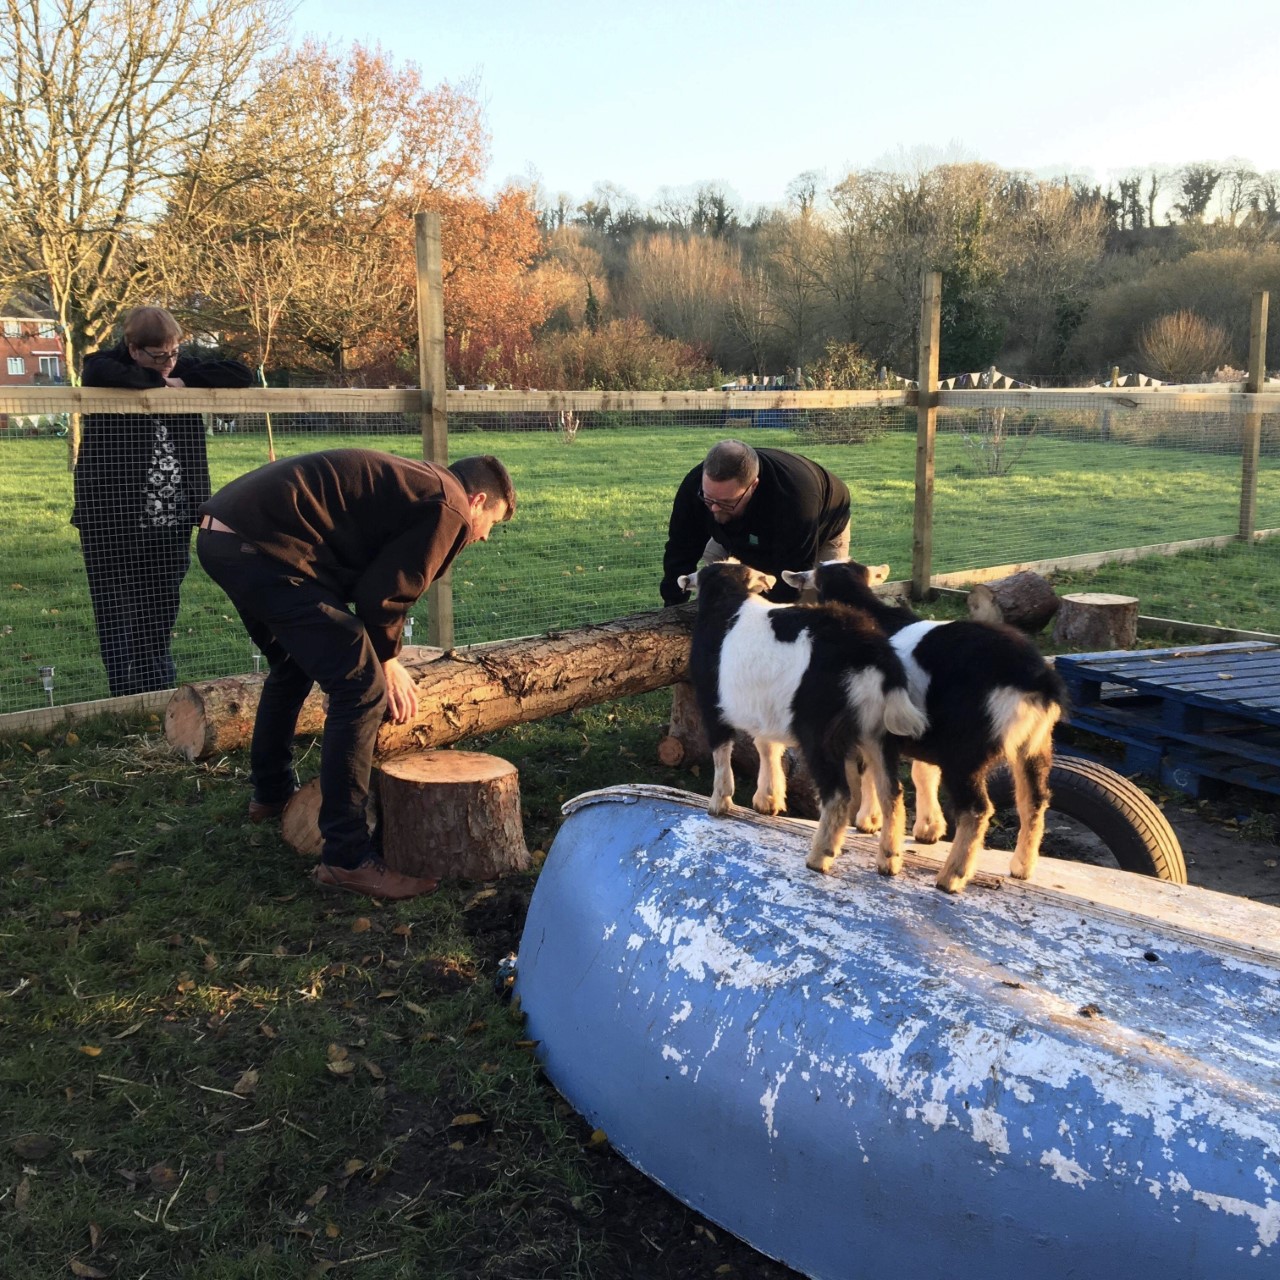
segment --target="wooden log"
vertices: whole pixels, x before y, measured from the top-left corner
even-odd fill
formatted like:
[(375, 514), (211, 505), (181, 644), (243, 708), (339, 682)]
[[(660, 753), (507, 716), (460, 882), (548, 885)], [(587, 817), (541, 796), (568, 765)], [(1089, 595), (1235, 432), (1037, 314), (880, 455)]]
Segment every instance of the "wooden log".
[[(204, 759), (240, 748), (249, 742), (266, 672), (213, 679), (180, 686), (171, 696), (165, 710), (165, 732), (168, 743), (191, 760)], [(303, 704), (296, 733), (312, 735), (322, 732), (325, 713), (325, 700), (318, 689), (314, 689)], [(441, 650), (422, 646), (405, 646), (400, 659), (407, 665), (427, 661), (441, 654)]]
[[(290, 799), (281, 816), (281, 838), (301, 856), (320, 857), (323, 842), (319, 827), (319, 814), (321, 799), (319, 778), (313, 778), (301, 786)], [(371, 790), (367, 814), (367, 825), (372, 836), (378, 826), (378, 808), (376, 790)]]
[(1041, 631), (1060, 608), (1059, 598), (1047, 579), (1031, 571), (1023, 571), (998, 580), (974, 586), (967, 597), (968, 614), (975, 621), (994, 623), (1007, 623), (1029, 633)]
[[(383, 724), (376, 743), (376, 756), (449, 745), (475, 733), (489, 732), (582, 707), (667, 687), (686, 676), (695, 606), (689, 604), (527, 639), (508, 641), (464, 651), (422, 650), (428, 657), (402, 655), (402, 662), (415, 678), (420, 703), (417, 718), (405, 725)], [(200, 682), (176, 690), (166, 715), (166, 736), (170, 745), (194, 761), (248, 744), (262, 681), (236, 677), (236, 714), (229, 718), (215, 688), (227, 681)], [(323, 726), (310, 721), (299, 732), (315, 733)]]
[(509, 762), (492, 755), (461, 751), (406, 752), (380, 764), (378, 789), (382, 818), (382, 855), (388, 866), (411, 876), (489, 880), (505, 873), (527, 869), (531, 862), (522, 829), (518, 772)]
[(1138, 598), (1107, 593), (1077, 593), (1063, 596), (1055, 621), (1053, 640), (1056, 645), (1081, 651), (1106, 651), (1132, 648), (1136, 641), (1139, 602)]

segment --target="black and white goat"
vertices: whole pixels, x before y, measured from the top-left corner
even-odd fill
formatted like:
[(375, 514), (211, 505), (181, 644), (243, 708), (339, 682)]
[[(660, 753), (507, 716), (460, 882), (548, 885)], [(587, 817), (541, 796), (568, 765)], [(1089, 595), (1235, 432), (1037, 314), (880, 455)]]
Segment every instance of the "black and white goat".
[[(1020, 830), (1010, 870), (1015, 878), (1031, 878), (1038, 860), (1048, 799), (1048, 777), (1052, 762), (1052, 731), (1064, 708), (1065, 690), (1060, 678), (1025, 636), (1008, 627), (965, 620), (946, 623), (922, 621), (909, 609), (884, 602), (871, 589), (888, 578), (889, 565), (867, 567), (855, 561), (831, 561), (805, 572), (784, 571), (783, 579), (793, 586), (816, 590), (819, 599), (853, 606), (885, 631), (906, 668), (912, 697), (928, 716), (928, 730), (914, 741), (897, 743), (899, 750), (914, 760), (912, 775), (916, 790), (915, 839), (929, 843), (941, 838), (946, 824), (938, 800), (939, 780), (947, 787), (956, 813), (956, 828), (950, 856), (937, 875), (938, 888), (959, 893), (972, 876), (993, 809), (985, 782), (992, 765), (1007, 758), (1014, 780)], [(860, 830), (874, 831), (882, 819), (873, 797), (863, 795), (855, 822)]]
[(682, 590), (697, 590), (698, 608), (692, 639), (691, 676), (716, 769), (708, 810), (718, 816), (730, 809), (734, 787), (731, 759), (734, 730), (750, 734), (760, 755), (760, 770), (752, 807), (770, 815), (784, 807), (786, 786), (780, 760), (785, 746), (799, 746), (821, 799), (820, 815), (807, 866), (827, 873), (842, 848), (861, 752), (884, 814), (876, 865), (883, 875), (900, 871), (905, 822), (896, 751), (888, 734), (919, 736), (927, 727), (925, 716), (910, 699), (904, 668), (884, 634), (860, 612), (839, 605), (775, 606), (759, 597), (777, 580), (734, 560), (715, 562), (679, 579)]

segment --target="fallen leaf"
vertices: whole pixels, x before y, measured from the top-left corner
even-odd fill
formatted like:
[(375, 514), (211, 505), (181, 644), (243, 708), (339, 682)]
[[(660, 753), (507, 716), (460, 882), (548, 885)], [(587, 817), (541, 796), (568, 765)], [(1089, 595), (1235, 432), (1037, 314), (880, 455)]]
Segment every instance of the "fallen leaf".
[(310, 1208), (316, 1208), (323, 1200), (328, 1192), (328, 1186), (325, 1184), (319, 1187), (304, 1203)]
[(29, 1178), (24, 1177), (18, 1184), (14, 1194), (14, 1208), (20, 1214), (25, 1215), (30, 1201), (31, 1190)]
[(83, 1054), (90, 1057), (98, 1057), (102, 1052), (101, 1047), (94, 1045), (81, 1045), (79, 1051)]
[(397, 936), (403, 937), (407, 937), (411, 936), (413, 929), (412, 924), (404, 923), (393, 928), (392, 933)]
[(350, 1158), (343, 1164), (343, 1175), (349, 1178), (361, 1170), (366, 1167), (366, 1162), (358, 1158)]
[(386, 1079), (385, 1074), (378, 1064), (368, 1059), (362, 1059), (361, 1063), (372, 1078), (380, 1081)]
[(117, 1042), (137, 1033), (146, 1024), (142, 1022), (137, 1022), (111, 1038)]
[(253, 957), (247, 956), (239, 961), (234, 968), (234, 972), (238, 974), (244, 972), (252, 965)]
[(220, 1192), (218, 1188), (213, 1186), (207, 1186), (204, 1195), (206, 1205), (212, 1206), (216, 1204), (220, 1198)]
[(250, 1068), (244, 1071), (234, 1086), (232, 1091), (239, 1097), (250, 1097), (255, 1093), (258, 1085), (259, 1075), (258, 1070)]
[(351, 1076), (354, 1072), (355, 1068), (355, 1064), (346, 1058), (341, 1060), (332, 1061), (327, 1064), (329, 1072), (335, 1075), (344, 1078)]
[(423, 1017), (429, 1016), (427, 1010), (421, 1006), (406, 1000), (404, 1003), (404, 1007), (413, 1013)]
[(22, 1160), (33, 1160), (37, 1161), (45, 1159), (57, 1149), (58, 1143), (56, 1139), (48, 1135), (26, 1134), (15, 1138), (11, 1144), (13, 1150)]
[(267, 1038), (272, 1039), (276, 1038), (277, 1033), (273, 1027), (268, 1023), (265, 1022), (259, 1025), (258, 1030), (260, 1034)]
[(485, 1021), (481, 1020), (475, 1020), (466, 1027), (464, 1034), (470, 1035), (477, 1034), (485, 1030), (487, 1025)]
[(376, 994), (376, 999), (383, 1000), (394, 999), (400, 994), (398, 990), (392, 989), (383, 989)]
[(358, 917), (352, 922), (351, 929), (352, 933), (362, 933), (368, 931), (373, 926), (369, 917)]
[(98, 1224), (90, 1222), (89, 1226), (90, 1248), (95, 1251), (99, 1248), (103, 1240), (104, 1236), (102, 1231)]
[(90, 1265), (73, 1258), (68, 1262), (73, 1275), (91, 1280), (107, 1280), (108, 1273)]
[(327, 1238), (332, 1239), (338, 1238), (340, 1234), (340, 1230), (336, 1224), (331, 1221), (327, 1221), (325, 1228), (325, 1234)]
[(83, 1166), (88, 1158), (92, 1155), (96, 1153), (96, 1149), (76, 1149), (71, 1152), (72, 1158)]
[(487, 888), (478, 891), (464, 904), (463, 908), (464, 912), (472, 909), (479, 904), (496, 896), (498, 890), (491, 888)]
[(598, 1128), (591, 1133), (588, 1145), (592, 1147), (602, 1147), (608, 1143), (607, 1133), (603, 1130)]
[(203, 958), (203, 968), (208, 972), (215, 970), (218, 966), (218, 961), (216, 955), (212, 953), (206, 953)]
[(479, 1123), (483, 1123), (484, 1117), (477, 1113), (464, 1113), (454, 1117), (451, 1121), (451, 1127), (458, 1127), (474, 1125)]
[(180, 1179), (178, 1172), (172, 1167), (162, 1162), (158, 1162), (147, 1170), (147, 1177), (151, 1184), (156, 1190), (166, 1192), (171, 1191), (179, 1185)]

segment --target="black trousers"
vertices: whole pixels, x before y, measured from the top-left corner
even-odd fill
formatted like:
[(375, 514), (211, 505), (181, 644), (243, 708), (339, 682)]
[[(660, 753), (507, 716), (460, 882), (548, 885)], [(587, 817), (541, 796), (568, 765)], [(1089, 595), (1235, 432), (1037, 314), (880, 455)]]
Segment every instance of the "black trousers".
[(264, 802), (283, 801), (294, 787), (293, 744), (299, 712), (314, 683), (319, 685), (328, 700), (321, 751), (319, 824), (325, 862), (353, 868), (375, 852), (367, 829), (366, 810), (375, 738), (386, 707), (386, 686), (382, 668), (363, 625), (338, 596), (232, 534), (201, 529), (197, 536), (197, 555), (206, 572), (225, 591), (270, 667), (259, 703), (251, 745), (250, 764), (255, 799)]
[(79, 529), (100, 651), (112, 697), (172, 688), (176, 686), (176, 667), (171, 653), (172, 631), (178, 614), (181, 585), (190, 566), (190, 524), (172, 528), (147, 528), (91, 524)]

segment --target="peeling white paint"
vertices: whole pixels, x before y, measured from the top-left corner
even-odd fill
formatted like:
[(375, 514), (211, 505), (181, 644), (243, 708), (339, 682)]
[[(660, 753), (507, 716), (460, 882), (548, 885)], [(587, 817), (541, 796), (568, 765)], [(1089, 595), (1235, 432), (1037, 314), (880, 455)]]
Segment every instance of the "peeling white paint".
[(1055, 1148), (1041, 1154), (1040, 1164), (1048, 1167), (1056, 1180), (1072, 1185), (1083, 1187), (1086, 1183), (1094, 1181), (1093, 1177), (1080, 1165)]
[(1235, 1198), (1195, 1190), (1192, 1198), (1213, 1210), (1250, 1219), (1257, 1227), (1259, 1247), (1268, 1247), (1280, 1240), (1280, 1202), (1270, 1201), (1263, 1205), (1257, 1205)]

